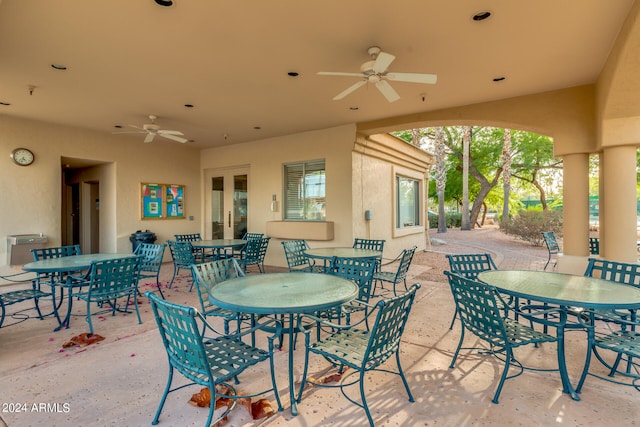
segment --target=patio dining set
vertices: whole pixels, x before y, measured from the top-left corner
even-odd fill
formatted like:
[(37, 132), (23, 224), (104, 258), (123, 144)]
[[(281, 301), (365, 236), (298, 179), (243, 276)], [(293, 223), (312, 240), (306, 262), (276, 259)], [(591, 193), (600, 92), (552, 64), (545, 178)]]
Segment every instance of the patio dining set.
[[(596, 257), (590, 257), (583, 276), (555, 272), (526, 270), (499, 270), (489, 253), (471, 253), (467, 254), (448, 255), (449, 269), (445, 273), (457, 308), (450, 326), (452, 330), (458, 318), (461, 326), (460, 338), (449, 368), (454, 367), (465, 340), (465, 330), (487, 345), (478, 352), (488, 357), (497, 357), (504, 365), (492, 402), (497, 404), (506, 380), (521, 375), (525, 370), (538, 371), (545, 369), (521, 363), (516, 356), (517, 348), (529, 345), (537, 347), (552, 343), (556, 346), (557, 364), (563, 391), (578, 402), (587, 377), (592, 376), (618, 384), (631, 386), (639, 390), (640, 366), (637, 362), (640, 355), (640, 324), (637, 320), (637, 313), (640, 308), (640, 264), (611, 261)], [(565, 334), (571, 331), (582, 331), (586, 337), (586, 351), (580, 375), (576, 382), (570, 379), (565, 352)], [(589, 372), (593, 356), (610, 372), (606, 378)]]
[[(266, 393), (273, 393), (279, 412), (284, 410), (277, 385), (273, 350), (284, 346), (284, 336), (288, 336), (288, 384), (290, 412), (295, 417), (307, 385), (342, 388), (360, 383), (360, 401), (349, 400), (363, 409), (369, 424), (374, 426), (374, 420), (366, 400), (364, 382), (368, 372), (379, 371), (400, 376), (410, 402), (414, 400), (400, 362), (400, 342), (419, 284), (407, 285), (406, 278), (416, 247), (406, 249), (383, 265), (383, 240), (355, 239), (352, 247), (311, 248), (305, 240), (282, 241), (290, 271), (265, 274), (264, 259), (270, 237), (249, 233), (241, 239), (204, 240), (198, 235), (177, 235), (165, 244), (141, 243), (130, 253), (106, 254), (81, 254), (78, 245), (33, 250), (34, 261), (23, 266), (23, 270), (35, 273), (32, 290), (24, 291), (14, 299), (34, 299), (38, 314), (42, 318), (38, 302), (50, 298), (57, 323), (56, 331), (70, 326), (74, 301), (83, 300), (86, 304), (86, 317), (91, 335), (95, 331), (91, 320), (97, 313), (135, 312), (140, 323), (138, 283), (141, 277), (154, 278), (157, 290), (146, 292), (168, 357), (169, 373), (166, 386), (152, 424), (158, 423), (168, 394), (187, 385), (173, 386), (174, 370), (189, 380), (210, 390), (211, 402), (206, 425), (210, 425), (225, 417), (235, 406), (237, 398), (256, 397)], [(185, 306), (166, 300), (158, 278), (166, 245), (170, 248), (174, 270), (167, 288), (171, 287), (181, 269), (188, 269), (192, 280), (189, 291), (196, 288), (201, 307)], [(248, 395), (236, 396), (234, 386), (243, 371), (262, 361), (270, 361), (271, 384), (267, 389)], [(311, 355), (319, 356), (336, 368), (341, 380), (333, 384), (318, 382), (308, 374)], [(304, 338), (303, 376), (298, 388), (294, 381), (294, 350), (299, 336)], [(219, 415), (213, 402), (222, 397), (234, 401)], [(9, 298), (4, 294), (0, 298), (3, 319)], [(381, 366), (392, 356), (396, 359), (396, 369)], [(212, 319), (221, 320), (222, 330), (217, 329)], [(220, 395), (220, 385), (225, 386), (224, 396)], [(61, 308), (66, 301), (66, 312)]]

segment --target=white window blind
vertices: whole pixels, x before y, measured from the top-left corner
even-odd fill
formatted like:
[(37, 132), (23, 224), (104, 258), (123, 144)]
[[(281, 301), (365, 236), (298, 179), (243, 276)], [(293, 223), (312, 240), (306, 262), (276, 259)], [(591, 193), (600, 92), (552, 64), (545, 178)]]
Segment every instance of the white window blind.
[(325, 192), (326, 187), (325, 164), (325, 160), (315, 160), (306, 162), (285, 164), (284, 167), (284, 219), (292, 220), (313, 221), (322, 221), (326, 219), (325, 204), (326, 197)]

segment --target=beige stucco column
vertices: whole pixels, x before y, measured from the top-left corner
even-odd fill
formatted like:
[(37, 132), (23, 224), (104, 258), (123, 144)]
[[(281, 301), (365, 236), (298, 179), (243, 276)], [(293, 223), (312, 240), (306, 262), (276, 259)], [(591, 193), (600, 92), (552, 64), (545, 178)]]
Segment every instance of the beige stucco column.
[(589, 160), (589, 155), (585, 153), (563, 155), (563, 243), (562, 250), (563, 254), (558, 260), (558, 271), (576, 274), (583, 274), (586, 264), (586, 260), (589, 254)]
[(602, 189), (605, 196), (600, 200), (601, 220), (603, 226), (600, 231), (600, 237), (603, 244), (600, 256), (612, 260), (623, 262), (637, 262), (638, 257), (636, 248), (637, 242), (637, 202), (636, 179), (636, 146), (617, 146), (603, 149), (602, 161)]

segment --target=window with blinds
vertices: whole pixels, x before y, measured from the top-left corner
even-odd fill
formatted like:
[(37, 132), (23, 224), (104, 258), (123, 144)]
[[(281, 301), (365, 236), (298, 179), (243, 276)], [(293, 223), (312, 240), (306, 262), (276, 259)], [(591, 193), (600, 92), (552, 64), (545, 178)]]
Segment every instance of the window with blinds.
[(324, 221), (326, 217), (325, 206), (325, 202), (326, 198), (325, 193), (326, 187), (325, 164), (325, 160), (316, 160), (312, 161), (295, 163), (289, 163), (284, 165), (284, 220), (311, 221)]

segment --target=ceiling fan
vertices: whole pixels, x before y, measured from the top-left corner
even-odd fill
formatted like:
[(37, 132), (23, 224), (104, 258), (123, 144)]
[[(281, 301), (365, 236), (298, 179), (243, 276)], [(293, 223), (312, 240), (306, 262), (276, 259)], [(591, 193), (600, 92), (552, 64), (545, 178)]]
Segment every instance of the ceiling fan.
[(362, 79), (334, 97), (333, 100), (339, 100), (345, 97), (367, 83), (373, 83), (389, 102), (394, 102), (400, 98), (399, 94), (393, 88), (388, 81), (395, 81), (428, 84), (435, 84), (438, 77), (434, 74), (404, 73), (400, 73), (388, 72), (388, 66), (396, 59), (394, 55), (384, 52), (378, 47), (369, 47), (368, 52), (372, 59), (362, 64), (360, 68), (360, 73), (340, 72), (318, 72), (317, 75), (339, 76), (358, 77)]
[(149, 124), (145, 124), (141, 127), (133, 125), (128, 125), (139, 130), (135, 131), (126, 131), (114, 132), (114, 134), (131, 133), (141, 133), (146, 134), (144, 141), (146, 143), (152, 142), (156, 135), (175, 141), (182, 143), (185, 143), (189, 140), (180, 136), (184, 134), (182, 132), (175, 130), (168, 130), (160, 129), (159, 125), (155, 124), (155, 121), (158, 117), (154, 115), (150, 115), (148, 116), (151, 121)]

